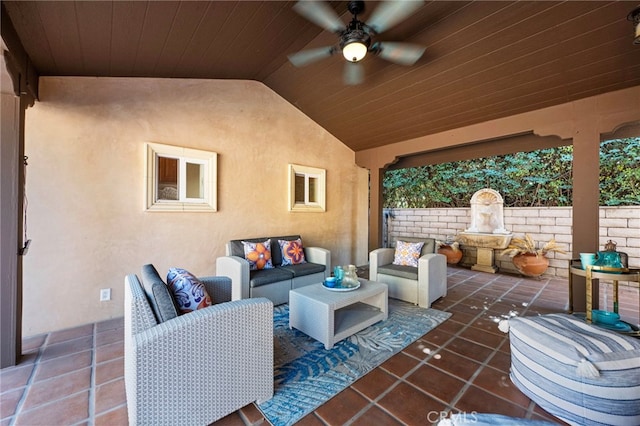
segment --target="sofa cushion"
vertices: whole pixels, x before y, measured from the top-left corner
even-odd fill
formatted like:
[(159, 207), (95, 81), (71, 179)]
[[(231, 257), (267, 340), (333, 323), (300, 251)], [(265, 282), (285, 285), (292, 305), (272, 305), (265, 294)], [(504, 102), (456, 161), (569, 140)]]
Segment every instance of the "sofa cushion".
[(422, 246), (421, 256), (423, 256), (426, 254), (433, 253), (437, 253), (438, 246), (437, 248), (436, 244), (436, 240), (433, 238), (425, 238), (423, 248)]
[(142, 266), (142, 284), (157, 321), (159, 323), (167, 321), (178, 316), (179, 312), (172, 294), (168, 287), (159, 275), (155, 267), (150, 264)]
[(405, 266), (418, 267), (418, 261), (421, 255), (421, 251), (424, 245), (424, 242), (406, 242), (398, 240), (396, 243), (396, 245), (393, 263), (395, 265)]
[(292, 272), (284, 268), (278, 267), (279, 268), (256, 270), (250, 271), (250, 287), (256, 287), (281, 281), (291, 280), (294, 277)]
[(326, 268), (325, 265), (316, 264), (314, 263), (307, 262), (302, 264), (281, 266), (279, 269), (283, 269), (291, 272), (294, 277), (304, 276), (324, 272)]
[(418, 281), (418, 268), (409, 266), (396, 265), (392, 264), (387, 265), (383, 265), (378, 267), (378, 274), (383, 274), (405, 278), (411, 280)]
[(260, 242), (253, 242), (243, 241), (245, 259), (249, 262), (249, 266), (250, 270), (271, 269), (273, 265), (271, 257), (271, 241), (268, 239)]
[(203, 283), (192, 274), (184, 269), (178, 268), (170, 268), (168, 272), (167, 279), (168, 286), (173, 294), (179, 309), (182, 313), (186, 313), (211, 306), (212, 302), (210, 297)]
[(282, 256), (282, 266), (291, 265), (296, 265), (306, 263), (305, 255), (303, 246), (301, 238), (297, 238), (299, 239), (288, 241), (290, 240), (278, 240)]

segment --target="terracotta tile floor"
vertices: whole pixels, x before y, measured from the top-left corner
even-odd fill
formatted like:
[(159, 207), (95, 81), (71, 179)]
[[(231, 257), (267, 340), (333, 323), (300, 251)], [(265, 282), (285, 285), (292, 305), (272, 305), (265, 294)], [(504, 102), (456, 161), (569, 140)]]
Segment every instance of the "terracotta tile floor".
[[(553, 419), (514, 387), (508, 376), (510, 361), (507, 335), (499, 332), (496, 321), (509, 314), (532, 315), (565, 311), (568, 307), (567, 281), (563, 279), (528, 279), (516, 276), (482, 273), (454, 267), (448, 270), (448, 297), (436, 302), (432, 307), (453, 313), (451, 318), (368, 374), (299, 422), (300, 425), (399, 425), (423, 425), (437, 422), (441, 412), (491, 412), (536, 419)], [(0, 425), (127, 425), (126, 402), (123, 378), (123, 318), (111, 320), (24, 339), (23, 359), (18, 366), (2, 369), (0, 377)], [(216, 425), (267, 424), (255, 406), (250, 405), (218, 421)], [(621, 306), (622, 318), (630, 322), (638, 324), (638, 305), (633, 302)], [(624, 300), (638, 300), (637, 290), (626, 290)]]

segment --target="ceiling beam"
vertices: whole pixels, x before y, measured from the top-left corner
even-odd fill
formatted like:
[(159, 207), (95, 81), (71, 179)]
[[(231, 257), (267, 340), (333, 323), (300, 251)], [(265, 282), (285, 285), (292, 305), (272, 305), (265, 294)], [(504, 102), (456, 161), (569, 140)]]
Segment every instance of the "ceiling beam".
[(33, 105), (34, 101), (38, 99), (38, 85), (39, 75), (36, 69), (33, 65), (29, 56), (26, 52), (18, 36), (6, 10), (4, 2), (2, 2), (1, 6), (1, 28), (0, 28), (2, 39), (8, 50), (4, 55), (6, 60), (7, 70), (13, 82), (14, 94), (17, 96), (25, 95), (29, 97), (28, 104)]
[(474, 142), (460, 146), (419, 153), (399, 158), (399, 160), (388, 167), (388, 170), (416, 167), (458, 161), (465, 161), (474, 159), (500, 155), (505, 155), (520, 152), (525, 152), (570, 145), (572, 140), (564, 140), (556, 136), (539, 136), (532, 133), (526, 133), (507, 137)]

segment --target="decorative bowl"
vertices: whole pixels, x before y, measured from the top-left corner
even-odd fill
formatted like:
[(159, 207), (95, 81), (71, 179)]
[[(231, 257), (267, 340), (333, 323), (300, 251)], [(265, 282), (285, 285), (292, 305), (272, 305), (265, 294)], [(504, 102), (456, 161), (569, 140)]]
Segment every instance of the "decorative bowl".
[(336, 278), (334, 277), (326, 277), (324, 283), (326, 287), (335, 287), (336, 283)]
[(597, 323), (607, 324), (610, 325), (614, 325), (619, 322), (620, 318), (619, 314), (613, 312), (601, 310), (592, 310), (592, 320)]

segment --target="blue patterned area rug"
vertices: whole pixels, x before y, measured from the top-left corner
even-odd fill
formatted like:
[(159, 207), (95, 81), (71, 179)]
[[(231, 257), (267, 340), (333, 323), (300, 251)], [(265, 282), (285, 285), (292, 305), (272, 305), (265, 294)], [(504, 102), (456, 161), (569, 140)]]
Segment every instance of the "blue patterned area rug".
[(356, 334), (335, 344), (331, 350), (326, 350), (323, 344), (297, 330), (289, 330), (289, 305), (276, 306), (274, 310), (274, 338), (275, 342), (274, 355), (274, 397), (258, 406), (268, 420), (275, 426), (287, 426), (293, 424), (373, 369), (449, 318), (452, 314), (432, 309), (423, 309), (412, 304), (389, 298), (389, 312), (388, 319), (375, 324)]

